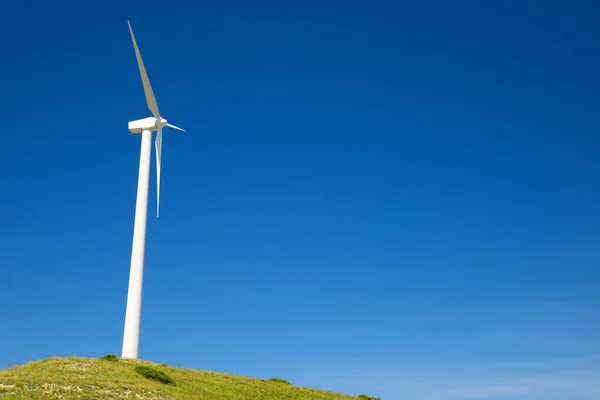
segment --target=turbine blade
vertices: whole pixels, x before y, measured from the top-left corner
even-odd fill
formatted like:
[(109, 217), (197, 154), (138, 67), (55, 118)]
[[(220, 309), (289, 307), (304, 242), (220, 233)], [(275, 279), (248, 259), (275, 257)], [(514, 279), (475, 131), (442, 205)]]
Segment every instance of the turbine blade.
[(157, 103), (147, 74), (144, 66), (138, 46), (129, 20), (128, 19), (128, 24), (137, 60), (138, 65), (140, 72), (144, 90), (147, 102), (148, 107), (152, 113), (156, 118), (160, 118), (160, 115)]
[(162, 140), (162, 127), (159, 127), (157, 133), (155, 141), (156, 149), (156, 157), (157, 179), (157, 218), (159, 215), (160, 193), (160, 180), (161, 162)]
[(166, 126), (172, 128), (185, 132), (184, 129), (178, 127), (170, 124), (166, 124)]

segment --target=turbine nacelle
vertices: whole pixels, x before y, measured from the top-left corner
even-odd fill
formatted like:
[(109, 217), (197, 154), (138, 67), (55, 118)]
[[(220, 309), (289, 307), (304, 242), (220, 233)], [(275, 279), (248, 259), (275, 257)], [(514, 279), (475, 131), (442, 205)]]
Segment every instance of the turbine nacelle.
[(140, 133), (144, 130), (149, 130), (153, 132), (157, 131), (159, 127), (163, 127), (168, 125), (167, 119), (161, 118), (150, 117), (128, 122), (128, 128), (131, 133), (135, 134)]

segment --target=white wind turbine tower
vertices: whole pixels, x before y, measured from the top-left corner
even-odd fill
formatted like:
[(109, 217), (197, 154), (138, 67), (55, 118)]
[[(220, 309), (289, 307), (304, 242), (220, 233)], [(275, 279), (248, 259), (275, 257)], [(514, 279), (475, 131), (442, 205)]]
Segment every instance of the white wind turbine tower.
[(155, 143), (156, 153), (157, 193), (157, 217), (158, 217), (160, 193), (160, 176), (162, 137), (162, 128), (166, 126), (183, 131), (182, 129), (167, 123), (167, 120), (161, 117), (159, 111), (131, 26), (128, 20), (129, 28), (140, 72), (148, 107), (154, 116), (129, 122), (128, 127), (132, 134), (142, 133), (137, 195), (130, 270), (122, 353), (122, 358), (138, 359), (141, 305), (145, 243), (151, 151), (152, 132), (157, 131)]

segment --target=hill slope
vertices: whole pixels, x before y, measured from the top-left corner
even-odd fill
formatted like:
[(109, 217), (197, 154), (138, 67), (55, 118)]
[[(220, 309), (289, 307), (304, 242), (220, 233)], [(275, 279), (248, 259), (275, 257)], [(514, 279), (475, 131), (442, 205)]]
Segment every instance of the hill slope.
[(112, 399), (153, 399), (186, 400), (191, 399), (222, 400), (226, 399), (245, 400), (265, 399), (284, 400), (338, 400), (355, 399), (355, 397), (330, 392), (298, 387), (284, 382), (278, 382), (218, 373), (172, 367), (162, 364), (154, 364), (149, 362), (115, 359), (111, 360), (69, 357), (67, 358), (53, 358), (29, 363), (0, 371), (0, 400), (17, 399), (65, 399), (91, 400)]

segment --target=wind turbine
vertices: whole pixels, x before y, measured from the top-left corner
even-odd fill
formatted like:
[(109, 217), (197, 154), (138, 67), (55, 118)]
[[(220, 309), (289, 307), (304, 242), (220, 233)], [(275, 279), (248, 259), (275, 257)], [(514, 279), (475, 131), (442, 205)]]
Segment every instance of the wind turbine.
[(129, 20), (128, 23), (142, 81), (148, 108), (154, 116), (129, 122), (128, 127), (132, 134), (142, 133), (136, 206), (128, 292), (122, 351), (122, 358), (138, 359), (141, 305), (145, 244), (149, 181), (152, 133), (157, 132), (155, 141), (156, 157), (157, 189), (157, 218), (159, 213), (161, 152), (162, 146), (162, 128), (166, 126), (183, 131), (182, 129), (170, 124), (160, 116), (159, 109), (151, 86)]

